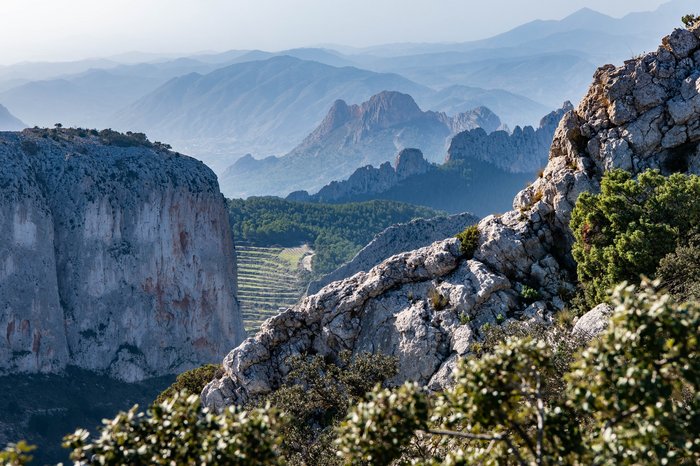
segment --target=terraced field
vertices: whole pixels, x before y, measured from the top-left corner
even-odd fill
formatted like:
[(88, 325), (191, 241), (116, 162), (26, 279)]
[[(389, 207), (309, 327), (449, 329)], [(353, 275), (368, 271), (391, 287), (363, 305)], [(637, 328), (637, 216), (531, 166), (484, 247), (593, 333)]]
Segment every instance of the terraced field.
[(295, 248), (278, 248), (247, 246), (237, 245), (238, 277), (238, 294), (245, 327), (249, 334), (254, 333), (260, 326), (263, 321), (279, 312), (280, 307), (286, 308), (295, 304), (303, 294), (308, 283), (308, 275), (310, 263), (309, 257), (314, 253), (307, 245)]

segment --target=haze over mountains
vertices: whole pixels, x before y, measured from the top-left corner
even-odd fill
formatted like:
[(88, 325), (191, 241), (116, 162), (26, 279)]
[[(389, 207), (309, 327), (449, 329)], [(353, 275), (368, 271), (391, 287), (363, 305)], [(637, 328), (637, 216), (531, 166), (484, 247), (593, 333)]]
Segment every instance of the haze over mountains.
[(287, 50), (279, 52), (236, 50), (179, 57), (167, 57), (136, 53), (64, 63), (24, 63), (0, 68), (0, 103), (10, 108), (15, 116), (29, 125), (51, 125), (103, 127), (144, 132), (208, 163), (221, 175), (238, 158), (250, 152), (255, 158), (286, 154), (299, 144), (320, 122), (336, 99), (357, 104), (384, 90), (409, 93), (423, 110), (443, 111), (451, 116), (481, 106), (489, 108), (509, 127), (536, 123), (540, 117), (566, 100), (577, 100), (583, 93), (597, 64), (608, 62), (618, 62), (655, 47), (662, 34), (679, 24), (679, 17), (689, 9), (688, 0), (674, 0), (652, 12), (633, 13), (616, 19), (585, 8), (561, 20), (534, 21), (488, 39), (459, 43), (423, 44), (388, 44), (360, 49), (340, 46)]
[(26, 127), (24, 123), (12, 115), (6, 107), (0, 105), (0, 131), (14, 131), (22, 129)]

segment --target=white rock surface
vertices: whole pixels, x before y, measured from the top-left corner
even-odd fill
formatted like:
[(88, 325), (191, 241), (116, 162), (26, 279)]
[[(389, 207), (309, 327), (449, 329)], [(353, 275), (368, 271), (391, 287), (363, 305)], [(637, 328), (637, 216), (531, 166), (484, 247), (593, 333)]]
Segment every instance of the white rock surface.
[(419, 219), (403, 224), (397, 224), (389, 227), (380, 233), (349, 262), (327, 275), (309, 284), (307, 294), (315, 294), (322, 288), (332, 282), (347, 278), (361, 271), (367, 272), (372, 268), (393, 255), (427, 246), (436, 241), (455, 235), (468, 226), (476, 223), (479, 219), (468, 212), (445, 217), (438, 217), (430, 219)]
[(607, 328), (613, 309), (609, 304), (602, 303), (596, 306), (578, 319), (572, 330), (572, 335), (578, 337), (589, 340), (597, 336)]
[(105, 146), (92, 137), (57, 136), (55, 141), (30, 130), (22, 133), (0, 133), (0, 158), (3, 166), (0, 181), (0, 373), (27, 372), (56, 372), (68, 365), (105, 372), (126, 381), (179, 372), (218, 359), (244, 338), (235, 291), (235, 260), (227, 211), (214, 174), (199, 161), (166, 151), (140, 147)]

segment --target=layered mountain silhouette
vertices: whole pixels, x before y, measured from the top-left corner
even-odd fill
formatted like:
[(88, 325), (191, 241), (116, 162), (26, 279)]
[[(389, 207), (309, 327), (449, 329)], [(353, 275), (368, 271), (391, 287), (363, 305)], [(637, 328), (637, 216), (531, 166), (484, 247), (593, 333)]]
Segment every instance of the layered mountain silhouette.
[(535, 178), (537, 171), (547, 163), (548, 152), (556, 129), (563, 115), (574, 108), (566, 101), (563, 106), (542, 118), (538, 127), (516, 127), (511, 133), (501, 130), (488, 133), (481, 127), (461, 132), (452, 138), (444, 164), (430, 164), (419, 149), (403, 149), (397, 156), (393, 165), (387, 161), (376, 168), (370, 165), (359, 168), (345, 180), (331, 182), (312, 195), (305, 191), (297, 191), (290, 194), (286, 199), (307, 202), (340, 203), (379, 199), (394, 200), (427, 206), (452, 213), (471, 212), (481, 216), (509, 209), (512, 198), (525, 184)]
[(280, 56), (261, 61), (246, 62), (229, 66), (205, 75), (195, 73), (174, 79), (141, 99), (121, 112), (117, 119), (118, 126), (147, 130), (153, 138), (166, 140), (186, 146), (196, 139), (202, 150), (216, 151), (216, 147), (226, 146), (226, 153), (237, 152), (242, 156), (246, 151), (261, 154), (284, 153), (296, 146), (320, 121), (335, 100), (362, 101), (387, 88), (421, 95), (431, 90), (397, 75), (377, 73), (350, 67), (340, 68), (286, 56)]
[(0, 131), (17, 131), (27, 127), (27, 125), (10, 113), (8, 109), (2, 105), (0, 105)]
[(482, 107), (450, 117), (443, 113), (421, 110), (410, 95), (392, 91), (385, 91), (372, 96), (369, 100), (358, 105), (349, 105), (343, 100), (336, 101), (319, 126), (312, 132), (295, 148), (283, 157), (269, 157), (259, 161), (247, 156), (235, 163), (225, 174), (221, 183), (225, 193), (234, 197), (266, 194), (283, 195), (296, 190), (317, 190), (333, 179), (348, 177), (357, 167), (369, 164), (379, 165), (401, 149), (409, 147), (419, 147), (430, 161), (442, 160), (451, 136), (461, 131), (481, 127), (490, 132), (496, 130), (501, 124), (500, 119), (487, 108)]

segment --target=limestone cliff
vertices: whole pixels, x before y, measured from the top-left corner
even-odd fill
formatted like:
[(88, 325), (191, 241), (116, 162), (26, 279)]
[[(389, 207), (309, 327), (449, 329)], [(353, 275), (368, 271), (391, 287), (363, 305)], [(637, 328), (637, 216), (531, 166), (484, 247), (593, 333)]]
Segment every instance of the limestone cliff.
[[(512, 319), (547, 319), (565, 304), (563, 299), (573, 289), (574, 265), (569, 253), (572, 237), (568, 224), (573, 206), (580, 192), (598, 190), (602, 172), (618, 166), (636, 173), (647, 168), (659, 168), (663, 173), (682, 172), (700, 173), (700, 29), (674, 31), (655, 52), (628, 61), (619, 67), (608, 65), (597, 70), (591, 88), (575, 110), (567, 112), (557, 128), (543, 176), (516, 196), (512, 212), (485, 218), (478, 224), (481, 235), (473, 260), (461, 257), (456, 239), (443, 240), (423, 249), (396, 255), (369, 271), (331, 284), (294, 307), (267, 321), (257, 335), (248, 339), (224, 358), (225, 376), (209, 384), (202, 393), (205, 404), (216, 407), (239, 402), (276, 387), (287, 369), (286, 357), (303, 352), (315, 352), (334, 358), (340, 350), (384, 352), (399, 357), (399, 373), (395, 381), (411, 379), (438, 389), (446, 384), (457, 357), (465, 354), (484, 323), (497, 324)], [(530, 304), (519, 294), (525, 284), (538, 290), (540, 298)], [(449, 305), (436, 307), (428, 297), (430, 292), (443, 294)]]
[(455, 235), (463, 230), (468, 226), (476, 223), (479, 219), (468, 212), (455, 215), (425, 219), (418, 219), (407, 223), (394, 225), (381, 232), (349, 262), (327, 275), (310, 283), (307, 289), (307, 294), (315, 294), (322, 288), (332, 282), (344, 279), (352, 276), (359, 272), (367, 272), (374, 267), (395, 254), (416, 249), (427, 246), (436, 241)]
[(236, 297), (235, 280), (235, 259), (226, 208), (214, 173), (200, 162), (143, 141), (111, 133), (100, 134), (73, 130), (26, 130), (21, 133), (0, 133), (0, 255), (0, 373), (27, 372), (57, 372), (70, 365), (101, 372), (129, 381), (186, 370), (204, 362), (213, 362), (244, 338)]

